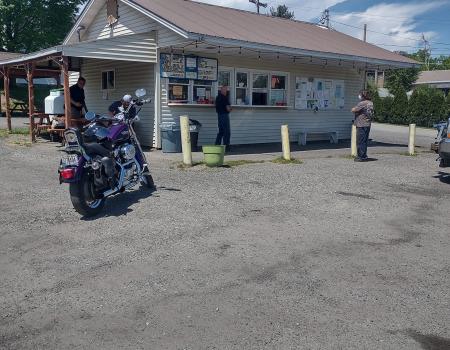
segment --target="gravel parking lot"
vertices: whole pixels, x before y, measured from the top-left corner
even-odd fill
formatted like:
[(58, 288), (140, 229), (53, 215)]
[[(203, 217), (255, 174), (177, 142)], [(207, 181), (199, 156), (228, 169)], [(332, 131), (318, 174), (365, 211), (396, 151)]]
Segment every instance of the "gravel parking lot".
[(70, 205), (67, 186), (58, 184), (56, 171), (60, 149), (50, 144), (39, 144), (29, 147), (9, 144), (0, 138), (0, 349), (397, 349), (450, 349), (450, 256), (449, 252), (450, 172), (438, 169), (435, 154), (422, 153), (415, 157), (371, 150), (378, 162), (355, 163), (339, 154), (322, 157), (307, 157), (302, 165), (256, 164), (217, 169), (206, 169), (200, 166), (187, 170), (179, 170), (174, 162), (151, 153), (149, 157), (158, 190), (154, 193), (138, 190), (110, 199), (103, 216), (92, 220), (82, 220)]

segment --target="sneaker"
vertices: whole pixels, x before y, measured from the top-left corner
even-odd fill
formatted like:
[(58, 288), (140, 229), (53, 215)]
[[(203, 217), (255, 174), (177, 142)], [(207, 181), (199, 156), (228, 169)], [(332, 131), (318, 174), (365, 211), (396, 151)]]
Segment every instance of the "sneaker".
[(364, 162), (365, 160), (361, 158), (355, 158), (354, 161), (357, 162)]

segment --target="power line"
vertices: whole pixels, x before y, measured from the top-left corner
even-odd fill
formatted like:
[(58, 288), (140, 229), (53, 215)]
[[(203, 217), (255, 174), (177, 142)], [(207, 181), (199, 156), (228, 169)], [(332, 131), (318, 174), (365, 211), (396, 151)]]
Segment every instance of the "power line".
[[(415, 41), (419, 43), (423, 43), (423, 39), (418, 39), (400, 36), (391, 33), (391, 34), (370, 30), (368, 28), (368, 31), (374, 33), (391, 37), (394, 37), (407, 40)], [(361, 27), (355, 26), (340, 22), (332, 20), (331, 21), (331, 22), (345, 26), (357, 29), (363, 30), (363, 27)], [(435, 44), (439, 45), (450, 46), (450, 43), (443, 43), (439, 42), (429, 41), (429, 43)]]

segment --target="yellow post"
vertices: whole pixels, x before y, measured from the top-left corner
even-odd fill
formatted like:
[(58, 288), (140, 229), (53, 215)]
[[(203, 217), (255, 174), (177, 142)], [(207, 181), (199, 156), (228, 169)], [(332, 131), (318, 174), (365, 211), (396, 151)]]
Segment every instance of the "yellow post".
[(183, 159), (183, 163), (188, 166), (192, 166), (192, 161), (191, 142), (190, 138), (189, 117), (187, 116), (181, 116), (180, 119), (181, 135), (182, 145)]
[(410, 124), (409, 127), (409, 138), (408, 151), (409, 155), (414, 155), (415, 153), (415, 144), (416, 128), (416, 124)]
[(357, 157), (357, 129), (355, 125), (352, 125), (351, 142), (351, 156), (353, 157)]
[(291, 160), (290, 145), (289, 136), (289, 132), (288, 125), (282, 125), (281, 130), (282, 141), (283, 159), (289, 161)]

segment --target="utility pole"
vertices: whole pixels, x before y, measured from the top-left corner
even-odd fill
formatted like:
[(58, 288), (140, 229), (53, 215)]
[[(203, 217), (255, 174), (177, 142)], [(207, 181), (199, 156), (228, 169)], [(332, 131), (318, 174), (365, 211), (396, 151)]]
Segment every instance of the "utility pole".
[(320, 20), (319, 19), (319, 24), (324, 25), (326, 28), (330, 29), (330, 13), (328, 8), (326, 9), (325, 9)]
[(268, 4), (267, 3), (263, 3), (259, 1), (261, 0), (249, 0), (249, 2), (255, 4), (257, 8), (257, 13), (260, 14), (260, 7), (267, 8)]
[(424, 62), (427, 69), (428, 70), (430, 70), (431, 49), (431, 47), (429, 41), (426, 39), (424, 34), (422, 32), (422, 39), (421, 37), (424, 47), (424, 49), (423, 49), (425, 56), (425, 62)]
[(363, 41), (366, 42), (367, 42), (367, 24), (364, 24), (364, 28)]

